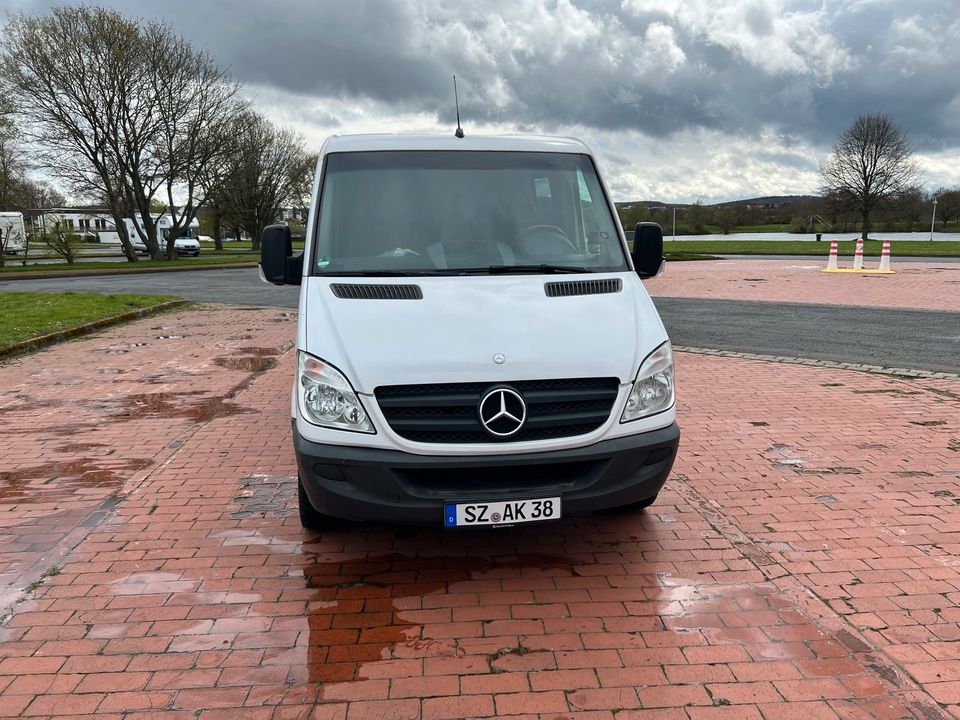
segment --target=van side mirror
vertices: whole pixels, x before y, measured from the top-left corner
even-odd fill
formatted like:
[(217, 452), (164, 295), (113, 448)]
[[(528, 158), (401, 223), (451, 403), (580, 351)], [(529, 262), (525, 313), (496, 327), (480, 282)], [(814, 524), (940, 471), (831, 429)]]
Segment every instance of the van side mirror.
[(303, 254), (293, 255), (290, 227), (283, 224), (274, 224), (264, 228), (261, 238), (261, 249), (260, 270), (262, 278), (268, 282), (278, 285), (290, 284), (295, 285), (301, 284), (303, 268)]
[(649, 278), (657, 275), (663, 264), (663, 231), (659, 224), (651, 222), (641, 222), (636, 225), (632, 255), (634, 269), (641, 278)]

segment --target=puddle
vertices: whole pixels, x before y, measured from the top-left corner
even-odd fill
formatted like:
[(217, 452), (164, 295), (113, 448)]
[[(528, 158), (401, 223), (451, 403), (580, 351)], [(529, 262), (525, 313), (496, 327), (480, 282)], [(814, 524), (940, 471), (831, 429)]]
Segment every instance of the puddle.
[(88, 450), (101, 447), (105, 447), (104, 443), (89, 442), (87, 443), (73, 443), (60, 446), (56, 448), (57, 451), (65, 453), (75, 453), (84, 452)]
[(66, 461), (53, 461), (38, 465), (10, 470), (0, 470), (0, 504), (29, 504), (56, 501), (73, 495), (76, 490), (96, 488), (117, 489), (132, 474), (151, 465), (153, 461), (148, 459), (84, 458)]
[(27, 413), (50, 408), (62, 407), (66, 405), (66, 401), (57, 399), (43, 400), (35, 399), (27, 395), (17, 395), (15, 400), (0, 408), (0, 415), (15, 413)]
[(128, 353), (134, 349), (146, 346), (149, 343), (143, 342), (135, 342), (119, 345), (115, 345), (95, 350), (95, 353), (111, 355), (119, 355)]
[(120, 411), (112, 417), (119, 418), (171, 418), (178, 417), (187, 418), (199, 424), (220, 417), (253, 412), (251, 409), (227, 402), (221, 397), (197, 398), (204, 391), (186, 391), (184, 392), (163, 392), (127, 395), (119, 400)]
[(457, 655), (456, 640), (431, 637), (428, 624), (403, 619), (404, 613), (422, 609), (419, 599), (455, 591), (458, 583), (474, 580), (497, 579), (502, 572), (514, 578), (518, 569), (525, 575), (534, 571), (571, 577), (578, 563), (569, 557), (549, 555), (517, 555), (497, 557), (442, 556), (413, 558), (397, 554), (391, 554), (341, 562), (318, 562), (302, 569), (307, 586), (317, 591), (317, 598), (309, 603), (307, 620), (309, 632), (307, 671), (310, 682), (343, 682), (361, 679), (364, 663), (395, 657), (422, 657), (424, 648), (432, 648), (427, 654)]
[(858, 468), (842, 466), (832, 466), (828, 467), (823, 467), (815, 468), (811, 467), (795, 468), (799, 474), (808, 475), (830, 475), (834, 474), (841, 475), (860, 475), (862, 471)]
[(215, 363), (227, 369), (259, 373), (270, 369), (275, 366), (277, 361), (275, 357), (241, 356), (228, 356), (213, 359)]
[(282, 354), (292, 347), (292, 343), (288, 342), (278, 347), (243, 347), (236, 349), (232, 355), (215, 358), (214, 363), (231, 370), (259, 373), (270, 369), (276, 365), (278, 356)]

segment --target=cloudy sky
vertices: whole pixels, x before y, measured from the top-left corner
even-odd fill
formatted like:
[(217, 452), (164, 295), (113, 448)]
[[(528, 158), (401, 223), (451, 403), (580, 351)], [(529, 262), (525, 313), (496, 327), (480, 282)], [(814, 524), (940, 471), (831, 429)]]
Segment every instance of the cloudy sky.
[[(101, 0), (127, 14), (166, 20), (234, 73), (266, 116), (299, 130), (315, 148), (332, 133), (395, 131), (453, 132), (452, 73), (457, 74), (466, 132), (532, 132), (578, 136), (593, 146), (617, 200), (650, 198), (682, 202), (711, 202), (762, 195), (812, 193), (818, 188), (817, 169), (838, 135), (859, 113), (888, 112), (911, 137), (929, 190), (960, 181), (960, 0), (316, 0)], [(0, 0), (0, 10), (43, 13), (50, 0)]]

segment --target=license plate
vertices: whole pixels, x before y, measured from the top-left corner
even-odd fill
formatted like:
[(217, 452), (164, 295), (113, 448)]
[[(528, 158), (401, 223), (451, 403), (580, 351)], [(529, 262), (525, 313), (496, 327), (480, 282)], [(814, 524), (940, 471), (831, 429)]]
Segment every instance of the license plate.
[(444, 510), (444, 521), (446, 527), (497, 525), (509, 525), (525, 522), (536, 522), (561, 518), (561, 497), (552, 497), (531, 500), (493, 501), (466, 503), (446, 503)]

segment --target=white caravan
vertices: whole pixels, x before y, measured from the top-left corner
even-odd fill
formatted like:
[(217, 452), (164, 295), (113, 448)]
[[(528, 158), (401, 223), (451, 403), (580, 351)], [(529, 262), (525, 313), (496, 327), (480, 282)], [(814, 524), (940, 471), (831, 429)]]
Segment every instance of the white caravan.
[(23, 216), (21, 212), (0, 212), (0, 243), (5, 254), (15, 255), (23, 251), (26, 237)]
[[(200, 244), (197, 238), (199, 231), (199, 221), (194, 218), (175, 240), (175, 250), (178, 255), (187, 255), (198, 256), (200, 252)], [(157, 225), (157, 238), (163, 252), (165, 248), (173, 221), (169, 214), (151, 214)], [(135, 238), (145, 245), (146, 233), (139, 217), (123, 218), (131, 239)]]
[(262, 237), (261, 273), (271, 283), (300, 285), (296, 371), (291, 400), (293, 439), (298, 464), (300, 520), (306, 527), (323, 528), (327, 517), (460, 527), (513, 525), (620, 507), (640, 509), (653, 503), (671, 470), (680, 438), (675, 416), (674, 369), (670, 340), (641, 279), (658, 274), (663, 262), (663, 236), (659, 224), (639, 223), (632, 253), (591, 151), (579, 141), (562, 138), (370, 135), (329, 138), (320, 152), (303, 254), (294, 256), (287, 225), (268, 226)]

